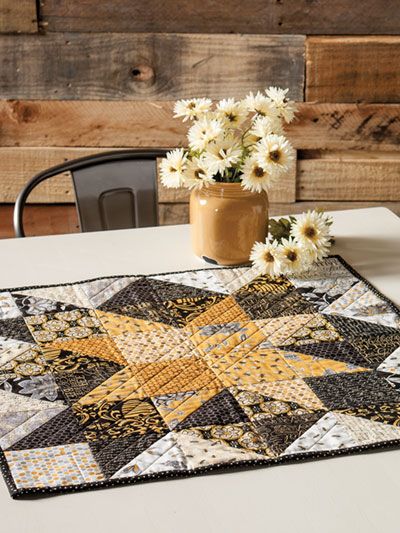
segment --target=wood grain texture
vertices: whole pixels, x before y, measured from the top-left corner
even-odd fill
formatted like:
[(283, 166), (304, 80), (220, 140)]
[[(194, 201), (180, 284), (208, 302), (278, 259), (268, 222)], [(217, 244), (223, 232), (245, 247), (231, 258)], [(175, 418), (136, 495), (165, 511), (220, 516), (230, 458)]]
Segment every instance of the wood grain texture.
[(59, 33), (46, 35), (26, 36), (23, 40), (7, 35), (0, 36), (0, 56), (4, 59), (0, 74), (0, 98), (116, 100), (176, 99), (184, 97), (205, 96), (218, 99), (233, 96), (242, 96), (249, 90), (263, 89), (270, 84), (290, 87), (292, 99), (302, 100), (304, 73), (304, 37), (298, 36), (171, 34), (110, 34), (98, 33), (92, 34)]
[(287, 127), (287, 134), (295, 147), (305, 149), (342, 150), (356, 149), (361, 150), (390, 151), (400, 149), (400, 105), (390, 104), (342, 104), (332, 103), (320, 104), (304, 103), (299, 105), (299, 111), (294, 122)]
[(38, 30), (36, 8), (36, 0), (0, 0), (0, 33), (36, 33)]
[(173, 103), (157, 101), (144, 102), (126, 101), (39, 101), (0, 100), (0, 146), (35, 146), (116, 147), (172, 147), (182, 145), (185, 141), (186, 126), (179, 120), (173, 118)]
[(357, 2), (350, 0), (335, 0), (334, 9), (331, 0), (226, 0), (204, 0), (200, 2), (183, 0), (148, 0), (144, 2), (128, 0), (114, 0), (110, 2), (101, 2), (93, 0), (41, 0), (41, 14), (47, 31), (93, 32), (98, 31), (125, 32), (135, 32), (150, 31), (154, 32), (251, 33), (273, 34), (279, 33), (324, 34), (386, 34), (397, 33), (400, 25), (400, 16), (398, 0), (387, 0), (383, 3), (375, 0), (364, 0)]
[[(14, 148), (0, 147), (0, 202), (14, 202), (18, 194), (28, 180), (41, 171), (68, 160), (97, 153), (105, 150), (98, 149), (62, 148), (45, 148), (41, 149), (29, 148)], [(28, 199), (29, 203), (66, 203), (74, 201), (74, 192), (71, 178), (68, 173), (64, 173), (45, 181), (33, 190)]]
[(334, 154), (326, 154), (321, 158), (316, 158), (314, 153), (310, 159), (299, 159), (297, 175), (297, 199), (304, 200), (369, 201), (400, 201), (400, 154), (396, 153), (389, 156), (375, 154), (368, 158), (368, 153), (362, 154), (345, 153)]
[(369, 36), (367, 37), (309, 37), (306, 42), (306, 86), (305, 91), (306, 101), (329, 102), (370, 102), (380, 103), (384, 102), (395, 103), (400, 101), (400, 36)]
[[(173, 102), (165, 101), (110, 101), (0, 100), (0, 146), (30, 146), (133, 147), (174, 147), (184, 145), (187, 126), (179, 120), (173, 118)], [(300, 103), (297, 118), (287, 129), (288, 136), (297, 149), (327, 149), (332, 150), (351, 149), (392, 151), (400, 148), (400, 105), (388, 104), (322, 104)]]
[[(27, 236), (48, 235), (58, 234), (75, 233), (80, 231), (76, 209), (74, 205), (26, 205), (24, 212), (24, 228)], [(15, 237), (13, 226), (13, 205), (3, 205), (0, 205), (0, 239)]]

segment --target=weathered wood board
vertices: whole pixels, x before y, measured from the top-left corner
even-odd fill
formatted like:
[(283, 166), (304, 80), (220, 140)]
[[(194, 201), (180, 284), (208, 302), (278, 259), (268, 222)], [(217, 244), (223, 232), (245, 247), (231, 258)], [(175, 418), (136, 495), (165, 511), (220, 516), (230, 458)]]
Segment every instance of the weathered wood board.
[(316, 159), (317, 154), (312, 154), (311, 158), (298, 160), (297, 185), (297, 200), (306, 200), (365, 201), (400, 201), (400, 153), (382, 154), (355, 154), (343, 152), (326, 154)]
[(137, 32), (150, 31), (154, 32), (249, 33), (273, 34), (277, 33), (326, 34), (387, 34), (398, 33), (400, 24), (400, 14), (397, 0), (387, 0), (383, 3), (375, 0), (364, 0), (357, 2), (350, 0), (335, 0), (333, 7), (332, 0), (205, 0), (199, 1), (169, 0), (149, 0), (145, 2), (128, 0), (99, 1), (93, 0), (41, 0), (40, 12), (46, 31), (63, 31), (86, 32), (106, 31), (115, 32)]
[[(179, 120), (173, 118), (173, 102), (165, 101), (110, 101), (0, 100), (0, 146), (27, 146), (142, 147), (174, 147), (184, 145), (187, 126)], [(319, 149), (336, 150), (349, 149), (389, 151), (400, 149), (400, 105), (388, 104), (322, 104), (300, 103), (298, 117), (287, 129), (288, 136), (297, 149)]]
[(208, 35), (200, 34), (110, 33), (83, 34), (71, 33), (56, 33), (47, 35), (27, 36), (18, 40), (18, 36), (0, 35), (0, 57), (4, 58), (0, 74), (0, 98), (60, 99), (113, 100), (172, 100), (183, 97), (206, 96), (217, 99), (232, 96), (242, 96), (250, 90), (262, 89), (272, 84), (291, 88), (292, 99), (302, 100), (304, 76), (304, 37), (295, 35)]
[(0, 33), (37, 33), (38, 29), (36, 7), (36, 0), (0, 0)]
[(306, 42), (306, 84), (305, 89), (306, 101), (327, 102), (360, 102), (395, 103), (400, 102), (400, 36), (369, 36), (367, 37), (309, 37)]
[(330, 103), (322, 104), (300, 103), (297, 118), (287, 128), (287, 134), (294, 146), (300, 149), (345, 150), (355, 149), (360, 150), (391, 151), (400, 149), (400, 105), (390, 104), (352, 104)]

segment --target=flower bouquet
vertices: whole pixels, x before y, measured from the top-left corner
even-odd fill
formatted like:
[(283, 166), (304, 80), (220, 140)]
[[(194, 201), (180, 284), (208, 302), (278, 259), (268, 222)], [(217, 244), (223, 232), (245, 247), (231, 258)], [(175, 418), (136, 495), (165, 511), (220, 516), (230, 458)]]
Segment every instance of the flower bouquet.
[[(213, 263), (231, 265), (247, 263), (250, 256), (257, 266), (272, 276), (307, 267), (324, 253), (326, 242), (325, 238), (328, 219), (321, 214), (308, 214), (307, 222), (312, 223), (318, 237), (310, 244), (300, 238), (302, 222), (296, 223), (292, 217), (285, 222), (271, 223), (272, 242), (267, 240), (268, 228), (268, 190), (273, 186), (279, 186), (280, 179), (290, 171), (295, 162), (295, 152), (284, 132), (284, 124), (292, 121), (296, 111), (295, 103), (287, 98), (288, 89), (269, 87), (265, 92), (249, 93), (242, 101), (230, 98), (214, 103), (208, 98), (195, 98), (176, 102), (173, 115), (189, 123), (187, 138), (189, 147), (170, 150), (160, 164), (161, 183), (168, 188), (186, 187), (192, 191), (190, 201), (190, 218), (192, 226), (192, 243), (196, 254)], [(274, 237), (274, 231), (280, 226), (279, 236)]]
[(192, 123), (188, 131), (188, 149), (180, 148), (170, 151), (160, 165), (161, 180), (164, 186), (175, 188), (183, 186), (192, 189), (206, 187), (218, 182), (229, 183), (240, 183), (244, 190), (255, 192), (267, 191), (283, 175), (288, 172), (295, 159), (294, 150), (284, 135), (283, 124), (292, 120), (296, 111), (294, 103), (286, 97), (288, 91), (271, 87), (264, 94), (260, 92), (250, 94), (242, 100), (237, 101), (233, 98), (225, 99), (213, 104), (211, 100), (204, 98), (176, 101), (174, 115)]

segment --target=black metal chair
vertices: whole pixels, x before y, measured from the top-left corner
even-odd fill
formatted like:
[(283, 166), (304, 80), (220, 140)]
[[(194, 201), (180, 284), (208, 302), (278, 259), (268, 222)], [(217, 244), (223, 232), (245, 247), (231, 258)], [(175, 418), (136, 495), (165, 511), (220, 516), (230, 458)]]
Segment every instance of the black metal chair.
[(31, 179), (20, 193), (16, 201), (14, 211), (14, 229), (17, 237), (24, 237), (23, 213), (27, 198), (33, 189), (42, 182), (56, 175), (66, 172), (71, 172), (74, 187), (80, 228), (82, 232), (154, 226), (158, 225), (157, 206), (157, 158), (165, 156), (166, 151), (158, 148), (153, 150), (130, 150), (112, 151), (72, 160), (53, 167), (38, 174)]

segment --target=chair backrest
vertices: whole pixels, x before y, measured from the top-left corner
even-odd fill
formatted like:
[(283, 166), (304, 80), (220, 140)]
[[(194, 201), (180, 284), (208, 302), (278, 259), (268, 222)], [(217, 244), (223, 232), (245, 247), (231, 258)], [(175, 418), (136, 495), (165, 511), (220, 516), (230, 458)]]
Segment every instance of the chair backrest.
[(51, 168), (38, 174), (31, 179), (18, 196), (14, 210), (14, 227), (17, 238), (25, 236), (23, 225), (23, 211), (30, 192), (41, 182), (63, 172), (71, 172), (74, 186), (80, 226), (82, 232), (153, 226), (158, 225), (157, 206), (157, 158), (165, 156), (166, 150), (156, 149), (154, 150), (125, 150), (108, 152), (73, 160)]

